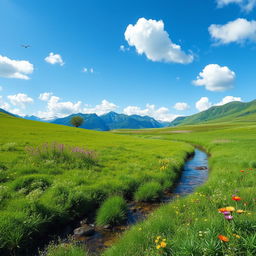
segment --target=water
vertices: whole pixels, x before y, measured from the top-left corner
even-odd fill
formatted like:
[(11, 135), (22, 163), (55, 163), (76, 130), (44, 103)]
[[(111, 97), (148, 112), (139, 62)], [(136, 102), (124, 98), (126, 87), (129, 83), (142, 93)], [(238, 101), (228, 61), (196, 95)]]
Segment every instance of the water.
[(80, 242), (85, 244), (91, 255), (99, 255), (105, 249), (111, 246), (120, 236), (120, 235), (132, 225), (147, 218), (148, 214), (152, 212), (157, 208), (162, 205), (171, 201), (175, 198), (193, 193), (196, 188), (201, 185), (207, 180), (208, 176), (208, 157), (206, 153), (198, 149), (195, 149), (194, 155), (189, 158), (186, 162), (180, 177), (174, 188), (170, 193), (170, 191), (166, 191), (164, 196), (160, 202), (152, 203), (143, 203), (133, 202), (129, 203), (128, 219), (126, 224), (122, 226), (115, 227), (111, 229), (102, 229), (96, 228), (94, 236), (88, 237), (80, 237), (79, 240)]

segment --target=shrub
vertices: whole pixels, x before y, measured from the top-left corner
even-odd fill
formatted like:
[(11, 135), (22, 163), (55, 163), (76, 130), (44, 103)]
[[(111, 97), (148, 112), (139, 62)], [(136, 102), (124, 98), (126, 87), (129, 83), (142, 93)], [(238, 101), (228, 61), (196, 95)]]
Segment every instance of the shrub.
[(138, 201), (155, 201), (161, 198), (163, 194), (163, 189), (159, 183), (157, 182), (149, 182), (140, 186), (135, 194), (135, 200)]
[(67, 169), (78, 168), (87, 168), (91, 166), (96, 165), (96, 155), (94, 151), (86, 150), (84, 148), (76, 147), (72, 147), (62, 144), (54, 143), (50, 144), (46, 143), (37, 147), (26, 147), (26, 150), (32, 161), (40, 165), (43, 164), (48, 166), (50, 165), (54, 166), (55, 164), (59, 164), (63, 166)]
[(97, 213), (96, 220), (96, 224), (100, 226), (107, 225), (117, 225), (121, 224), (125, 221), (127, 217), (126, 212), (127, 214), (127, 205), (125, 201), (122, 197), (118, 196), (114, 196), (109, 198), (104, 202), (100, 208)]

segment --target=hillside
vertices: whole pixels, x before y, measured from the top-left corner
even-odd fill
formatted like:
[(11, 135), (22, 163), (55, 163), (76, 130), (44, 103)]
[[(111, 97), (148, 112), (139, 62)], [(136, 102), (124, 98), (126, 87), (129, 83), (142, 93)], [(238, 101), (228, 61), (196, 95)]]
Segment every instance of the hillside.
[(241, 102), (231, 102), (221, 106), (214, 106), (207, 110), (187, 117), (179, 117), (174, 120), (171, 124), (170, 126), (185, 125), (191, 125), (203, 123), (221, 122), (238, 121), (255, 121), (256, 119), (256, 100), (247, 103)]

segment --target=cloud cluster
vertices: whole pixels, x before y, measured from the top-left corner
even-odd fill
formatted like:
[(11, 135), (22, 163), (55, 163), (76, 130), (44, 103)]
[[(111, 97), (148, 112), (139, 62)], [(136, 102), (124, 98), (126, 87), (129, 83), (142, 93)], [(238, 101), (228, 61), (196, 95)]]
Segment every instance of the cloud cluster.
[(3, 56), (0, 55), (0, 77), (8, 78), (12, 78), (28, 80), (29, 78), (28, 74), (32, 74), (34, 69), (33, 64), (32, 65), (29, 61), (23, 60), (14, 60), (7, 57)]
[(217, 0), (217, 6), (220, 7), (220, 8), (230, 4), (238, 4), (243, 10), (248, 12), (252, 10), (256, 5), (256, 0)]
[(219, 102), (215, 104), (211, 103), (208, 97), (202, 97), (197, 101), (195, 105), (197, 109), (201, 112), (206, 110), (213, 106), (219, 106), (235, 101), (242, 101), (241, 97), (227, 96), (226, 96)]
[(7, 96), (7, 97), (11, 103), (12, 105), (20, 107), (23, 109), (25, 109), (27, 104), (32, 103), (35, 101), (30, 97), (27, 95), (23, 93), (17, 93), (19, 94), (11, 95)]
[(237, 20), (231, 21), (226, 24), (222, 25), (212, 24), (208, 29), (211, 36), (214, 41), (218, 44), (240, 43), (240, 44), (245, 42), (247, 41), (251, 41), (255, 42), (256, 40), (256, 22), (255, 20), (249, 21), (245, 19), (241, 18), (238, 18)]
[(184, 102), (179, 102), (175, 104), (174, 107), (175, 109), (179, 111), (183, 111), (189, 109), (190, 108), (188, 104)]
[(107, 113), (116, 109), (117, 107), (115, 104), (110, 102), (106, 100), (102, 100), (101, 104), (99, 104), (94, 107), (90, 107), (86, 106), (80, 101), (75, 102), (67, 101), (61, 101), (60, 97), (55, 96), (50, 93), (46, 92), (39, 95), (39, 99), (40, 99), (47, 102), (46, 111), (38, 111), (37, 115), (41, 118), (48, 120), (58, 117), (64, 117), (71, 114), (80, 113), (95, 113), (99, 115), (101, 115)]
[(231, 70), (226, 66), (221, 66), (217, 64), (210, 64), (206, 66), (205, 67), (202, 72), (199, 73), (196, 80), (193, 81), (193, 84), (197, 86), (205, 86), (206, 89), (210, 91), (222, 92), (232, 88), (236, 77), (235, 72)]
[(193, 55), (184, 53), (180, 46), (173, 43), (168, 34), (164, 29), (164, 24), (162, 20), (157, 21), (157, 20), (150, 19), (140, 18), (135, 25), (129, 24), (126, 29), (125, 34), (125, 38), (130, 46), (134, 46), (139, 55), (145, 54), (148, 59), (154, 61), (167, 62), (171, 62), (184, 64), (189, 63), (193, 61)]
[(145, 109), (141, 109), (140, 107), (136, 106), (130, 106), (126, 107), (123, 111), (124, 114), (130, 115), (134, 115), (149, 116), (154, 118), (157, 120), (167, 122), (174, 120), (178, 115), (172, 114), (170, 113), (168, 108), (164, 107), (156, 108), (156, 106), (154, 105), (147, 104)]
[(54, 64), (58, 64), (62, 66), (65, 64), (63, 60), (62, 59), (61, 55), (57, 54), (54, 54), (52, 51), (45, 59), (45, 61), (53, 65)]

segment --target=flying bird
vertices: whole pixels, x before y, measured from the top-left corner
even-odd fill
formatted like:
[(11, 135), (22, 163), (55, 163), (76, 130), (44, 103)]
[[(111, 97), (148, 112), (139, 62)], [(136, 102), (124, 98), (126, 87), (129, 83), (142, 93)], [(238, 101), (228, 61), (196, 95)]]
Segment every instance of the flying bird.
[(21, 47), (26, 48), (28, 48), (32, 46), (30, 45), (21, 45)]

